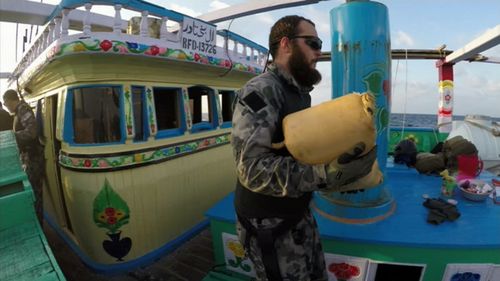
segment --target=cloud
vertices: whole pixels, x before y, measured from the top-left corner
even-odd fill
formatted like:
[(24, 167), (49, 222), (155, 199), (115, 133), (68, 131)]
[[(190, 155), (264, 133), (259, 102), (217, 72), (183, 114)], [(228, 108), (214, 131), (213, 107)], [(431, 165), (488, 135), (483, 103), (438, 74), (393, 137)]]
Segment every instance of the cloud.
[(276, 21), (270, 13), (262, 13), (264, 14), (259, 14), (256, 16), (255, 17), (256, 20), (262, 23), (272, 25)]
[(408, 47), (413, 47), (414, 45), (414, 41), (412, 37), (408, 34), (402, 31), (397, 31), (393, 37), (394, 46), (399, 48)]
[(229, 7), (230, 5), (224, 2), (217, 0), (210, 2), (209, 7), (209, 11), (212, 11), (221, 9)]
[(197, 17), (203, 14), (185, 6), (180, 5), (175, 3), (172, 4), (167, 4), (168, 8), (177, 12), (179, 12), (192, 17)]

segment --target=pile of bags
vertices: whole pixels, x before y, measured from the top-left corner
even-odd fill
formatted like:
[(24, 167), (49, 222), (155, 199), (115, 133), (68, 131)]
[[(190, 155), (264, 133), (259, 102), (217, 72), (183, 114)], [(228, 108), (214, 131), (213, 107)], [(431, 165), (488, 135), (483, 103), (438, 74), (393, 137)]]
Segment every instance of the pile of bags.
[(457, 159), (459, 155), (472, 155), (477, 156), (478, 151), (474, 144), (461, 136), (456, 136), (447, 140), (443, 143), (439, 143), (431, 152), (418, 153), (415, 143), (409, 139), (404, 140), (397, 144), (394, 151), (394, 162), (400, 164), (405, 164), (410, 167), (415, 167), (419, 173), (426, 174), (438, 174), (447, 168), (452, 173), (457, 171), (458, 167), (458, 161)]

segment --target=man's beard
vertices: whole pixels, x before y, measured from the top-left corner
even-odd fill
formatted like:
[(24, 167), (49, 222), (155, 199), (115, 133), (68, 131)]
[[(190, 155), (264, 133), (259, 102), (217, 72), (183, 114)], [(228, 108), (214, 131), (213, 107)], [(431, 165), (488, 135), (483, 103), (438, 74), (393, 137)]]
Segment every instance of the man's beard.
[(297, 82), (297, 83), (303, 87), (311, 87), (317, 84), (321, 81), (321, 75), (319, 71), (314, 68), (312, 68), (309, 62), (307, 62), (305, 57), (297, 46), (293, 46), (292, 54), (288, 63), (291, 74)]

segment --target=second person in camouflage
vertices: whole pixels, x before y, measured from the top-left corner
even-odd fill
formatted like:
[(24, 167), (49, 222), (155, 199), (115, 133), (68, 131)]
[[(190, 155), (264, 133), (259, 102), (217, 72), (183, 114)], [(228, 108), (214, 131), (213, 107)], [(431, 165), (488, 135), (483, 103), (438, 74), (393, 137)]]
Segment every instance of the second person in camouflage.
[(7, 90), (3, 96), (5, 105), (10, 112), (14, 114), (13, 128), (20, 152), (21, 160), (26, 173), (33, 189), (35, 196), (35, 208), (36, 214), (41, 225), (43, 225), (43, 182), (45, 175), (45, 160), (43, 154), (43, 147), (38, 140), (37, 129), (37, 123), (33, 112), (30, 106), (23, 101), (19, 100), (18, 93), (14, 90)]

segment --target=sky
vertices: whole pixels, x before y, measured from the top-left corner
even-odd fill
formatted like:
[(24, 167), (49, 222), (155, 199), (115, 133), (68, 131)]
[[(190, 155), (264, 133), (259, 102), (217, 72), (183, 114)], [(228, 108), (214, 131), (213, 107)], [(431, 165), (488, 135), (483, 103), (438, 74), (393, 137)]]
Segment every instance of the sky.
[[(457, 50), (495, 26), (500, 25), (500, 1), (494, 0), (378, 0), (388, 7), (392, 49), (435, 49), (444, 44), (448, 50)], [(434, 60), (392, 60), (392, 113), (413, 113), (436, 114), (438, 110), (439, 93), (438, 88), (438, 74)], [(459, 62), (454, 67), (454, 115), (477, 114), (500, 117), (500, 64)], [(323, 42), (323, 51), (330, 51), (331, 45), (329, 20), (331, 10), (346, 1), (331, 0), (310, 5), (283, 9), (235, 19), (217, 24), (218, 29), (226, 28), (267, 47), (267, 37), (272, 24), (283, 16), (293, 14), (301, 15), (315, 22), (318, 33)], [(150, 0), (150, 2), (195, 17), (214, 10), (245, 2), (244, 0)], [(16, 65), (15, 36), (16, 24), (1, 22), (0, 27), (0, 72), (11, 72)], [(324, 78), (311, 94), (314, 105), (329, 100), (331, 96), (331, 66), (328, 61), (317, 65)], [(27, 25), (19, 25), (18, 47), (22, 46), (21, 39), (27, 27), (29, 35), (31, 27)], [(500, 57), (500, 45), (482, 53), (487, 56)], [(0, 92), (3, 93), (8, 87), (6, 80), (0, 80)], [(91, 11), (113, 15), (112, 10)], [(43, 0), (44, 3), (57, 4), (59, 1)], [(18, 60), (23, 50), (18, 50)]]

